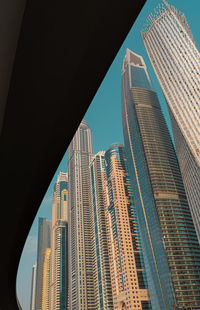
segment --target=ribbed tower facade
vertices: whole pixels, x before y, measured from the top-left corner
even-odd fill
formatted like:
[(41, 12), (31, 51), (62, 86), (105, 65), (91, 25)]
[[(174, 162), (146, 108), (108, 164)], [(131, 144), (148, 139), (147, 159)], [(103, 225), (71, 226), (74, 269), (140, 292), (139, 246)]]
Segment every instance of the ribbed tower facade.
[(31, 290), (30, 308), (30, 310), (35, 310), (35, 301), (36, 285), (36, 261), (32, 268), (32, 275)]
[(130, 182), (125, 151), (123, 146), (119, 144), (113, 144), (105, 154), (106, 171), (107, 179), (107, 203), (105, 207), (110, 261), (110, 269), (112, 285), (114, 310), (152, 309), (151, 308), (149, 293), (147, 289), (147, 285), (144, 267), (143, 258), (138, 228), (137, 217), (134, 204), (133, 203), (133, 194)]
[(189, 203), (198, 237), (200, 243), (200, 54), (195, 43), (186, 19), (183, 13), (179, 12), (172, 6), (163, 0), (164, 3), (156, 8), (155, 12), (149, 16), (142, 32), (144, 43), (152, 65), (167, 102), (168, 107), (171, 120), (178, 158)]
[(51, 249), (49, 248), (47, 248), (45, 252), (44, 262), (43, 267), (43, 278), (42, 295), (42, 310), (49, 310), (49, 306), (50, 286), (50, 263)]
[(92, 213), (93, 219), (92, 223), (94, 231), (95, 238), (96, 258), (97, 278), (96, 280), (98, 284), (98, 310), (113, 310), (113, 304), (112, 291), (110, 269), (109, 262), (109, 258), (107, 236), (106, 222), (105, 213), (105, 185), (104, 187), (106, 177), (105, 172), (105, 152), (102, 151), (96, 154), (90, 164), (91, 191)]
[(176, 155), (160, 106), (157, 96), (153, 89), (143, 58), (128, 49), (123, 63), (122, 82), (122, 113), (124, 137), (131, 177), (134, 185), (134, 198), (140, 227), (144, 259), (152, 304), (153, 309), (182, 309), (186, 308), (199, 309), (200, 305), (200, 292), (199, 288), (200, 272), (200, 250), (196, 234), (186, 196)]
[(51, 221), (45, 218), (39, 218), (38, 227), (38, 235), (37, 256), (37, 261), (36, 282), (36, 290), (35, 309), (37, 310), (41, 310), (42, 308), (42, 297), (43, 277), (43, 271), (45, 255), (46, 248), (50, 248), (51, 244)]
[(96, 260), (95, 255), (95, 248), (93, 231), (91, 223), (92, 223), (92, 207), (90, 199), (90, 188), (89, 163), (93, 155), (91, 130), (83, 119), (68, 149), (68, 163), (69, 185), (69, 273), (69, 306), (70, 310), (95, 310), (97, 306), (97, 296), (96, 269), (94, 265)]
[(67, 310), (68, 292), (68, 174), (61, 171), (55, 184), (53, 196), (52, 211), (52, 226), (51, 249), (51, 262), (50, 285), (50, 310)]

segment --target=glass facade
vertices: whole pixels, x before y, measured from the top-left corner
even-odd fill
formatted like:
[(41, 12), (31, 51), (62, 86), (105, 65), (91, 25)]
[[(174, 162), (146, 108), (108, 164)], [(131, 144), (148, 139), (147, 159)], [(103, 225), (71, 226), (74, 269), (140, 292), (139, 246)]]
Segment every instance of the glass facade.
[(144, 68), (140, 67), (135, 67), (131, 66), (130, 71), (131, 69), (131, 79), (132, 87), (136, 87), (143, 88), (150, 90), (152, 90), (152, 87), (150, 83), (144, 70)]
[(128, 49), (124, 60), (122, 80), (122, 111), (124, 136), (131, 178), (134, 185), (134, 200), (137, 212), (141, 234), (142, 242), (142, 247), (144, 251), (144, 259), (152, 304), (153, 309), (171, 309), (174, 307), (181, 309), (192, 305), (193, 309), (198, 309), (200, 302), (199, 280), (200, 274), (200, 250), (185, 192), (179, 167), (175, 152), (158, 100), (157, 96), (152, 87), (143, 88), (144, 83), (134, 85), (132, 81), (140, 79), (132, 79), (131, 71), (137, 74), (137, 70), (131, 70), (131, 67), (137, 67), (138, 65), (133, 56), (141, 58), (140, 68), (143, 65), (143, 72), (149, 78), (145, 64), (141, 56), (137, 55)]

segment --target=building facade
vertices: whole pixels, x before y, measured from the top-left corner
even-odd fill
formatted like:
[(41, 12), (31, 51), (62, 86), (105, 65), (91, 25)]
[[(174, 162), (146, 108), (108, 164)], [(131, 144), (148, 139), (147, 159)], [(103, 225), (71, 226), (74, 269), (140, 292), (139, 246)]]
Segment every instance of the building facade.
[(163, 4), (157, 7), (154, 14), (150, 14), (143, 28), (142, 34), (145, 47), (156, 75), (161, 87), (167, 103), (171, 120), (173, 133), (175, 141), (177, 154), (188, 200), (191, 210), (198, 238), (200, 243), (200, 54), (197, 48), (186, 19), (183, 13), (179, 12), (172, 6), (163, 0)]
[(105, 209), (109, 249), (111, 281), (112, 283), (113, 301), (114, 309), (116, 310), (151, 309), (151, 306), (144, 268), (143, 258), (138, 227), (136, 212), (133, 202), (133, 194), (128, 172), (127, 163), (124, 147), (118, 144), (113, 144), (105, 154), (105, 160), (107, 180), (107, 192), (106, 190), (107, 202)]
[(48, 248), (45, 250), (45, 254), (43, 268), (43, 278), (42, 295), (42, 310), (49, 310), (49, 300), (50, 292), (50, 262), (51, 250), (52, 249)]
[(98, 284), (98, 310), (113, 310), (113, 304), (112, 291), (110, 270), (108, 249), (107, 234), (105, 212), (104, 188), (105, 178), (105, 152), (100, 152), (95, 155), (90, 164), (91, 191), (92, 213), (93, 220), (92, 222), (94, 233), (95, 238), (96, 258), (97, 278), (96, 280)]
[(54, 271), (54, 300), (53, 305), (55, 310), (67, 310), (68, 292), (68, 242), (67, 237), (68, 225), (66, 221), (57, 220), (56, 224), (55, 233), (55, 237), (54, 260), (55, 258), (54, 266), (55, 270)]
[(89, 163), (93, 156), (91, 131), (86, 122), (83, 120), (80, 125), (68, 148), (68, 164), (69, 186), (69, 273), (69, 306), (70, 310), (94, 310), (97, 308), (98, 296), (97, 282), (96, 267), (95, 246), (92, 225), (92, 209), (89, 192), (90, 192)]
[(36, 282), (36, 295), (35, 304), (36, 310), (41, 310), (42, 308), (42, 297), (43, 277), (43, 269), (45, 254), (46, 249), (51, 247), (51, 221), (45, 218), (39, 218), (38, 227), (38, 235), (37, 256), (37, 261)]
[(32, 274), (31, 289), (31, 293), (30, 306), (30, 310), (35, 310), (35, 299), (36, 283), (36, 270), (37, 266), (36, 265), (36, 261), (32, 268)]
[(134, 186), (134, 197), (141, 233), (144, 259), (152, 304), (153, 309), (182, 309), (186, 308), (199, 309), (200, 305), (200, 292), (199, 288), (200, 272), (200, 250), (197, 237), (188, 204), (176, 155), (170, 135), (163, 116), (157, 96), (153, 89), (143, 58), (128, 49), (123, 63), (122, 82), (122, 113), (124, 137), (130, 172)]
[(50, 310), (67, 310), (68, 292), (68, 174), (61, 171), (55, 184), (53, 196), (52, 210), (51, 251), (51, 262), (50, 285)]

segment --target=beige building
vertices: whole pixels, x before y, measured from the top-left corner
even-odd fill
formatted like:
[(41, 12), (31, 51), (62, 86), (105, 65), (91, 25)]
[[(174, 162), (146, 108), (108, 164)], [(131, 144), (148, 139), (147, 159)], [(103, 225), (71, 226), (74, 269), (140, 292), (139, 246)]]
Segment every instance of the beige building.
[(90, 161), (93, 157), (92, 142), (92, 137), (91, 130), (86, 122), (83, 120), (80, 125), (69, 146), (68, 151), (68, 163), (69, 185), (69, 310), (96, 310), (98, 302), (97, 285), (97, 269), (93, 267), (95, 266), (96, 256), (93, 231), (92, 226), (92, 207), (90, 199), (90, 188), (89, 165)]
[(147, 289), (145, 273), (143, 267), (143, 259), (142, 255), (136, 215), (132, 200), (132, 191), (130, 186), (126, 164), (126, 159), (123, 146), (116, 144), (111, 146), (105, 154), (107, 181), (106, 192), (107, 202), (105, 208), (108, 238), (111, 278), (113, 297), (114, 309), (118, 310), (127, 309), (151, 309), (149, 294)]
[(38, 234), (37, 255), (37, 259), (36, 266), (37, 264), (36, 272), (36, 276), (35, 297), (35, 309), (37, 310), (41, 310), (42, 308), (42, 297), (43, 277), (43, 269), (44, 265), (45, 253), (47, 248), (50, 248), (51, 244), (51, 221), (46, 218), (39, 218), (38, 221)]
[(50, 261), (51, 249), (49, 248), (48, 247), (45, 251), (44, 263), (43, 268), (43, 277), (42, 294), (42, 310), (48, 310), (49, 308), (49, 298), (50, 280)]
[(92, 221), (93, 233), (95, 241), (96, 260), (94, 266), (97, 271), (96, 273), (97, 279), (94, 280), (97, 281), (97, 297), (98, 301), (97, 310), (113, 310), (113, 302), (111, 280), (109, 261), (108, 245), (107, 236), (106, 226), (105, 209), (104, 192), (105, 168), (105, 152), (101, 151), (96, 154), (90, 163), (90, 171), (91, 187), (92, 217)]

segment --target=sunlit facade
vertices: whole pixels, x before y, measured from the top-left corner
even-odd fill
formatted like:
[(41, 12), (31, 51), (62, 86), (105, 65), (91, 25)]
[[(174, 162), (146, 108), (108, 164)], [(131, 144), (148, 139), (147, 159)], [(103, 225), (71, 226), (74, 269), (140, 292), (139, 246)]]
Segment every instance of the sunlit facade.
[(158, 5), (153, 14), (150, 14), (142, 30), (142, 34), (145, 46), (152, 65), (167, 102), (175, 141), (177, 154), (189, 203), (198, 237), (200, 243), (200, 54), (196, 46), (185, 16), (175, 8), (163, 0), (164, 4)]
[(117, 144), (113, 144), (105, 154), (105, 161), (107, 181), (106, 190), (105, 194), (107, 198), (105, 207), (108, 241), (110, 264), (110, 268), (113, 297), (113, 309), (117, 310), (152, 309), (150, 302), (149, 293), (147, 289), (147, 285), (142, 252), (139, 232), (135, 207), (133, 203), (133, 191), (130, 182), (124, 146)]
[(51, 242), (51, 262), (50, 285), (50, 310), (67, 310), (68, 290), (68, 173), (60, 172), (57, 182), (55, 183), (53, 196), (52, 211), (52, 219)]
[(200, 250), (197, 237), (193, 223), (184, 188), (178, 162), (171, 138), (163, 116), (157, 96), (153, 89), (143, 58), (129, 50), (127, 50), (123, 65), (122, 78), (122, 111), (124, 138), (128, 159), (130, 174), (134, 187), (134, 199), (140, 227), (143, 251), (149, 290), (153, 309), (188, 309), (200, 309)]
[(87, 123), (83, 120), (80, 125), (71, 142), (68, 149), (68, 165), (69, 187), (69, 310), (93, 310), (97, 309), (97, 282), (95, 279), (97, 278), (95, 264), (96, 260), (95, 255), (96, 255), (92, 225), (92, 207), (89, 195), (90, 191), (89, 164), (93, 156), (91, 131)]
[(96, 280), (98, 284), (97, 299), (98, 297), (98, 305), (97, 309), (102, 310), (113, 310), (113, 304), (112, 291), (110, 270), (109, 263), (109, 258), (107, 236), (106, 223), (105, 212), (104, 189), (105, 177), (105, 160), (104, 156), (105, 152), (100, 152), (95, 155), (90, 164), (91, 191), (92, 213), (93, 220), (92, 223), (94, 231), (95, 240), (96, 258), (97, 278)]
[(47, 248), (45, 252), (44, 262), (43, 267), (43, 278), (42, 295), (42, 310), (49, 310), (49, 305), (50, 281), (50, 261), (51, 249), (49, 248)]
[(38, 310), (42, 310), (42, 297), (43, 277), (43, 271), (45, 255), (46, 249), (51, 247), (51, 221), (45, 218), (39, 218), (38, 227), (38, 233), (37, 254), (37, 258), (36, 279), (36, 288), (35, 309)]

